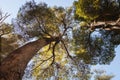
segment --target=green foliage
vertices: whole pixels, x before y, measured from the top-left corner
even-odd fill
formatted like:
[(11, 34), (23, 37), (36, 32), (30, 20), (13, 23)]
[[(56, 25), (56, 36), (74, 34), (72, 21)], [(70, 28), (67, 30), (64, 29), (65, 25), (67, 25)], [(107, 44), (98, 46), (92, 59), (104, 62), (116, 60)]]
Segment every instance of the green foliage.
[[(110, 40), (114, 45), (118, 46), (116, 45), (120, 45), (120, 31), (119, 30), (117, 31), (111, 31), (111, 34), (110, 32), (112, 39)], [(109, 34), (109, 33), (108, 32), (108, 34)]]
[(8, 24), (4, 24), (6, 23), (2, 24), (0, 28), (2, 36), (1, 34), (1, 41), (0, 45), (1, 43), (0, 49), (1, 47), (0, 56), (1, 60), (4, 58), (11, 52), (17, 48), (18, 48), (19, 44), (16, 42), (20, 39), (20, 35), (19, 37), (18, 35), (13, 33), (13, 29), (12, 25)]
[(96, 73), (94, 77), (95, 79), (96, 80), (113, 80), (111, 79), (115, 76), (113, 75), (108, 75), (104, 72), (106, 71), (100, 70), (95, 70), (94, 72)]
[(81, 17), (86, 20), (92, 20), (96, 18), (97, 16), (98, 18), (98, 12), (99, 8), (98, 4), (99, 6), (99, 0), (78, 0), (78, 3), (77, 0), (74, 4), (76, 8), (75, 14), (79, 17)]
[[(77, 29), (73, 31), (73, 38), (74, 38), (73, 42), (74, 44), (73, 45), (75, 53), (77, 56), (78, 57), (81, 59), (83, 59), (85, 63), (91, 63), (91, 57), (93, 56), (89, 55), (89, 53), (87, 48), (89, 45), (90, 40), (89, 31), (86, 31), (88, 30), (84, 27), (81, 27), (81, 29)], [(87, 57), (86, 58), (86, 56), (87, 56)]]
[[(50, 55), (52, 55), (51, 51), (53, 50), (48, 51), (48, 47), (47, 45), (44, 49), (43, 47), (43, 52), (40, 52), (39, 58), (38, 56), (34, 59), (35, 63), (35, 66), (33, 67), (33, 71), (32, 75), (38, 80), (54, 79), (62, 80), (77, 79), (82, 79), (89, 80), (90, 76), (90, 70), (89, 65), (87, 65), (84, 63), (76, 60), (76, 64), (73, 60), (72, 62), (69, 58), (68, 59), (66, 54), (63, 53), (65, 53), (63, 49), (58, 46), (55, 48), (57, 48), (56, 51), (57, 49), (55, 60), (55, 64), (51, 65), (49, 64), (52, 62), (52, 58), (47, 61), (46, 59), (49, 59), (46, 57), (50, 57)], [(46, 60), (44, 63), (43, 60)], [(47, 50), (47, 54), (46, 52)], [(74, 72), (75, 71), (77, 72)]]
[(80, 27), (81, 29), (78, 28), (73, 31), (73, 39), (74, 37), (73, 44), (74, 50), (76, 55), (80, 60), (82, 59), (85, 63), (90, 64), (110, 64), (110, 63), (113, 59), (115, 56), (114, 52), (115, 54), (114, 47), (115, 49), (116, 45), (120, 45), (119, 44), (120, 37), (118, 41), (118, 38), (114, 38), (118, 44), (115, 45), (115, 44), (110, 41), (113, 39), (112, 37), (113, 33), (114, 32), (101, 31), (103, 30), (99, 31), (99, 34), (101, 34), (101, 36), (97, 36), (97, 33), (95, 36), (94, 32), (91, 32), (84, 27)]
[(26, 33), (30, 36), (32, 37), (37, 36), (37, 37), (42, 35), (43, 36), (49, 36), (50, 38), (50, 35), (55, 36), (59, 35), (60, 31), (60, 28), (63, 24), (63, 17), (64, 19), (66, 15), (67, 16), (65, 11), (67, 11), (64, 8), (60, 7), (55, 7), (51, 8), (46, 5), (48, 4), (43, 3), (37, 4), (34, 2), (27, 2), (26, 4), (21, 7), (19, 11), (17, 16), (17, 20), (22, 28), (22, 26), (25, 26), (27, 29)]
[(1, 33), (0, 35), (4, 35), (12, 32), (12, 26), (9, 24), (4, 23), (4, 25), (3, 23), (0, 27)]
[[(99, 17), (102, 17), (102, 20), (104, 19), (105, 20), (104, 18), (107, 18), (105, 19), (109, 18), (111, 16), (113, 16), (112, 19), (115, 17), (116, 18), (117, 17), (118, 19), (120, 12), (119, 2), (115, 0), (79, 0), (74, 2), (75, 10), (75, 18), (77, 19), (89, 21), (94, 20), (97, 18), (97, 20), (100, 20), (101, 18)], [(109, 15), (109, 17), (107, 16)]]
[[(71, 75), (73, 79), (82, 79), (89, 80), (90, 76), (90, 70), (88, 66), (85, 70), (83, 65), (82, 69), (79, 65), (79, 61), (83, 61), (83, 63), (85, 63), (80, 65), (89, 64), (95, 64), (93, 65), (100, 64), (110, 64), (110, 63), (113, 59), (115, 55), (114, 52), (114, 48), (115, 48), (114, 44), (117, 45), (119, 44), (119, 38), (116, 38), (117, 41), (112, 41), (114, 34), (110, 35), (112, 34), (110, 32), (108, 35), (106, 31), (99, 31), (102, 36), (98, 37), (91, 37), (92, 32), (85, 27), (83, 27), (89, 24), (86, 21), (91, 21), (99, 17), (100, 17), (101, 10), (104, 11), (107, 9), (104, 9), (109, 7), (107, 6), (102, 7), (101, 2), (102, 0), (80, 0), (76, 2), (75, 3), (75, 17), (80, 19), (85, 20), (85, 22), (80, 23), (81, 27), (78, 26), (79, 24), (74, 22), (72, 10), (71, 8), (67, 9), (65, 9), (61, 7), (55, 7), (51, 8), (46, 5), (48, 4), (42, 3), (37, 4), (33, 1), (27, 2), (26, 4), (22, 6), (18, 12), (17, 16), (16, 21), (18, 25), (25, 34), (29, 35), (29, 38), (38, 37), (43, 37), (60, 36), (61, 40), (57, 46), (55, 48), (55, 54), (53, 51), (53, 47), (55, 43), (51, 43), (50, 45), (45, 47), (37, 53), (41, 53), (35, 57), (34, 62), (35, 60), (34, 65), (35, 64), (32, 71), (32, 76), (36, 77), (36, 79), (40, 80), (50, 79), (51, 77), (55, 77), (59, 78), (58, 80), (66, 80), (70, 79)], [(10, 41), (8, 42), (4, 39), (2, 39), (10, 45), (12, 43), (17, 41), (15, 36), (12, 37), (15, 37), (12, 41), (10, 37)], [(74, 54), (71, 57), (75, 59), (68, 59), (69, 56), (70, 58), (69, 52)], [(66, 48), (63, 46), (67, 46), (65, 47), (68, 48), (68, 52)], [(112, 10), (113, 6), (112, 6), (110, 11)], [(87, 70), (89, 72), (84, 72)], [(10, 47), (10, 46), (7, 45), (7, 47)], [(11, 48), (7, 48), (9, 49), (13, 48), (11, 47)], [(16, 25), (13, 26), (16, 27)], [(71, 37), (71, 39), (68, 38)], [(65, 45), (63, 43), (64, 41)], [(74, 71), (75, 69), (76, 73)], [(116, 9), (117, 11), (117, 6)], [(62, 39), (61, 37), (62, 34)], [(53, 63), (55, 64), (50, 64)]]

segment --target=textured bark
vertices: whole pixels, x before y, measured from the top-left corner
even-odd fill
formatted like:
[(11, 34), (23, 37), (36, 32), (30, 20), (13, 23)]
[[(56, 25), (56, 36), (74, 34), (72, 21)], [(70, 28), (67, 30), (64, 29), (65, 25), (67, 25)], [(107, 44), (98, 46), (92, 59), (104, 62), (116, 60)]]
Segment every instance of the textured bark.
[(86, 27), (93, 29), (91, 30), (93, 30), (98, 28), (106, 30), (112, 30), (110, 31), (115, 30), (120, 30), (120, 18), (116, 21), (106, 21), (100, 22), (100, 21), (95, 23), (91, 23), (91, 25)]
[(4, 59), (0, 65), (0, 80), (21, 80), (24, 73), (24, 71), (28, 63), (31, 59), (37, 52), (39, 50), (46, 45), (53, 41), (56, 41), (53, 39), (43, 39), (39, 40), (36, 41), (32, 42), (31, 42), (19, 48), (11, 53)]

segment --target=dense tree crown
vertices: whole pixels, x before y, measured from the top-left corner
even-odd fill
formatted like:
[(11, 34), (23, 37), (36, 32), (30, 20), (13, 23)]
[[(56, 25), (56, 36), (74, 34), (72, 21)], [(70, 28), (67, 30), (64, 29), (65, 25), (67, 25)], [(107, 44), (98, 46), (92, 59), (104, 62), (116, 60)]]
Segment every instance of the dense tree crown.
[[(35, 78), (35, 80), (88, 80), (92, 77), (92, 73), (90, 69), (91, 65), (104, 64), (110, 64), (114, 58), (115, 56), (115, 49), (120, 43), (120, 22), (119, 18), (120, 14), (120, 0), (79, 0), (74, 2), (72, 7), (65, 8), (61, 7), (48, 7), (46, 3), (41, 3), (37, 4), (34, 0), (32, 1), (26, 2), (19, 10), (16, 18), (12, 20), (12, 25), (7, 24), (5, 23), (1, 25), (0, 26), (0, 30), (2, 31), (3, 35), (1, 35), (1, 48), (2, 58), (7, 54), (11, 52), (13, 56), (15, 51), (16, 52), (17, 52), (22, 55), (27, 54), (27, 56), (22, 57), (19, 61), (19, 56), (15, 55), (18, 59), (17, 60), (18, 62), (21, 61), (21, 64), (15, 64), (24, 66), (23, 65), (22, 59), (24, 60), (28, 60), (28, 56), (30, 56), (30, 60), (33, 56), (33, 58), (30, 65), (26, 68), (25, 73), (23, 80), (26, 80), (26, 78)], [(109, 80), (114, 76), (110, 75), (103, 75), (98, 71), (94, 71), (96, 72), (95, 79), (98, 80)], [(19, 46), (23, 46), (16, 50), (15, 49)], [(94, 23), (92, 23), (95, 19), (96, 23), (92, 24)], [(102, 21), (102, 23), (98, 23), (96, 22)], [(3, 76), (2, 72), (0, 76), (0, 77)], [(29, 47), (30, 51), (26, 48)], [(33, 43), (32, 40), (36, 40)], [(22, 45), (26, 43), (29, 43), (25, 45)], [(4, 59), (2, 65), (4, 65)], [(22, 73), (18, 73), (22, 75), (24, 74)], [(35, 52), (37, 54), (34, 56)], [(42, 48), (43, 49), (38, 49), (38, 48)], [(46, 46), (44, 45), (49, 44)], [(19, 68), (20, 66), (16, 67)], [(113, 22), (108, 22), (111, 21)], [(9, 70), (9, 65), (8, 68)]]
[(75, 8), (75, 14), (76, 18), (89, 21), (90, 20), (95, 20), (93, 19), (102, 20), (115, 20), (117, 16), (117, 19), (120, 13), (120, 1), (118, 0), (79, 0), (74, 2)]

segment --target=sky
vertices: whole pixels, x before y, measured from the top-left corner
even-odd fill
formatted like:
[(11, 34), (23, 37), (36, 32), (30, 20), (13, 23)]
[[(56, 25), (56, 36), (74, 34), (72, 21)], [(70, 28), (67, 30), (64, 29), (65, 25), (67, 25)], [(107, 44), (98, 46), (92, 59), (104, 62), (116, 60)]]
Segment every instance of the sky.
[(113, 75), (115, 76), (111, 79), (114, 80), (120, 80), (120, 45), (115, 48), (115, 52), (116, 56), (110, 64), (111, 65), (102, 65), (92, 66), (92, 70), (98, 69), (103, 70), (105, 70), (107, 74)]
[[(5, 22), (10, 23), (11, 23), (11, 19), (16, 17), (18, 11), (21, 6), (25, 4), (26, 1), (31, 1), (29, 0), (0, 0), (0, 8), (3, 12), (4, 13), (8, 12), (10, 15), (5, 21)], [(109, 65), (103, 66), (99, 66), (99, 65), (94, 67), (94, 68), (99, 69), (104, 69), (108, 72), (107, 73), (111, 74), (115, 74), (116, 76), (111, 80), (120, 80), (120, 76), (119, 78), (120, 72), (120, 46), (119, 46), (115, 49), (116, 53), (116, 56), (110, 66)], [(40, 2), (44, 2), (48, 4), (48, 6), (56, 6), (54, 5), (60, 6), (67, 7), (72, 5), (74, 0), (35, 0), (35, 2), (39, 3)]]
[[(10, 23), (11, 23), (11, 19), (16, 17), (18, 11), (21, 6), (25, 4), (25, 2), (30, 1), (32, 0), (0, 0), (0, 8), (3, 12), (4, 13), (8, 13), (11, 15), (4, 21)], [(38, 3), (40, 2), (44, 2), (48, 4), (48, 6), (56, 6), (54, 5), (60, 6), (67, 7), (72, 5), (74, 0), (33, 0)]]

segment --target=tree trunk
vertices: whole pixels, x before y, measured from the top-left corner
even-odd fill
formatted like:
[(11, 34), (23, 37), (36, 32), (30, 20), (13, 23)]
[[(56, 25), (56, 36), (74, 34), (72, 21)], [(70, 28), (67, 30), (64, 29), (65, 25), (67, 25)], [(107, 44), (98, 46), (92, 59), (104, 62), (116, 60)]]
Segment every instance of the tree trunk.
[(46, 45), (52, 42), (53, 41), (55, 41), (55, 39), (51, 39), (50, 38), (46, 39), (42, 39), (32, 42), (29, 43), (19, 48), (11, 53), (4, 59), (0, 65), (0, 80), (21, 80), (23, 75), (24, 75), (24, 71), (27, 65), (27, 64), (31, 59), (37, 52), (39, 50)]
[[(1, 38), (1, 34), (0, 37), (0, 53), (1, 51), (1, 43), (2, 45)], [(0, 63), (2, 61), (1, 57), (1, 53), (0, 56)]]

